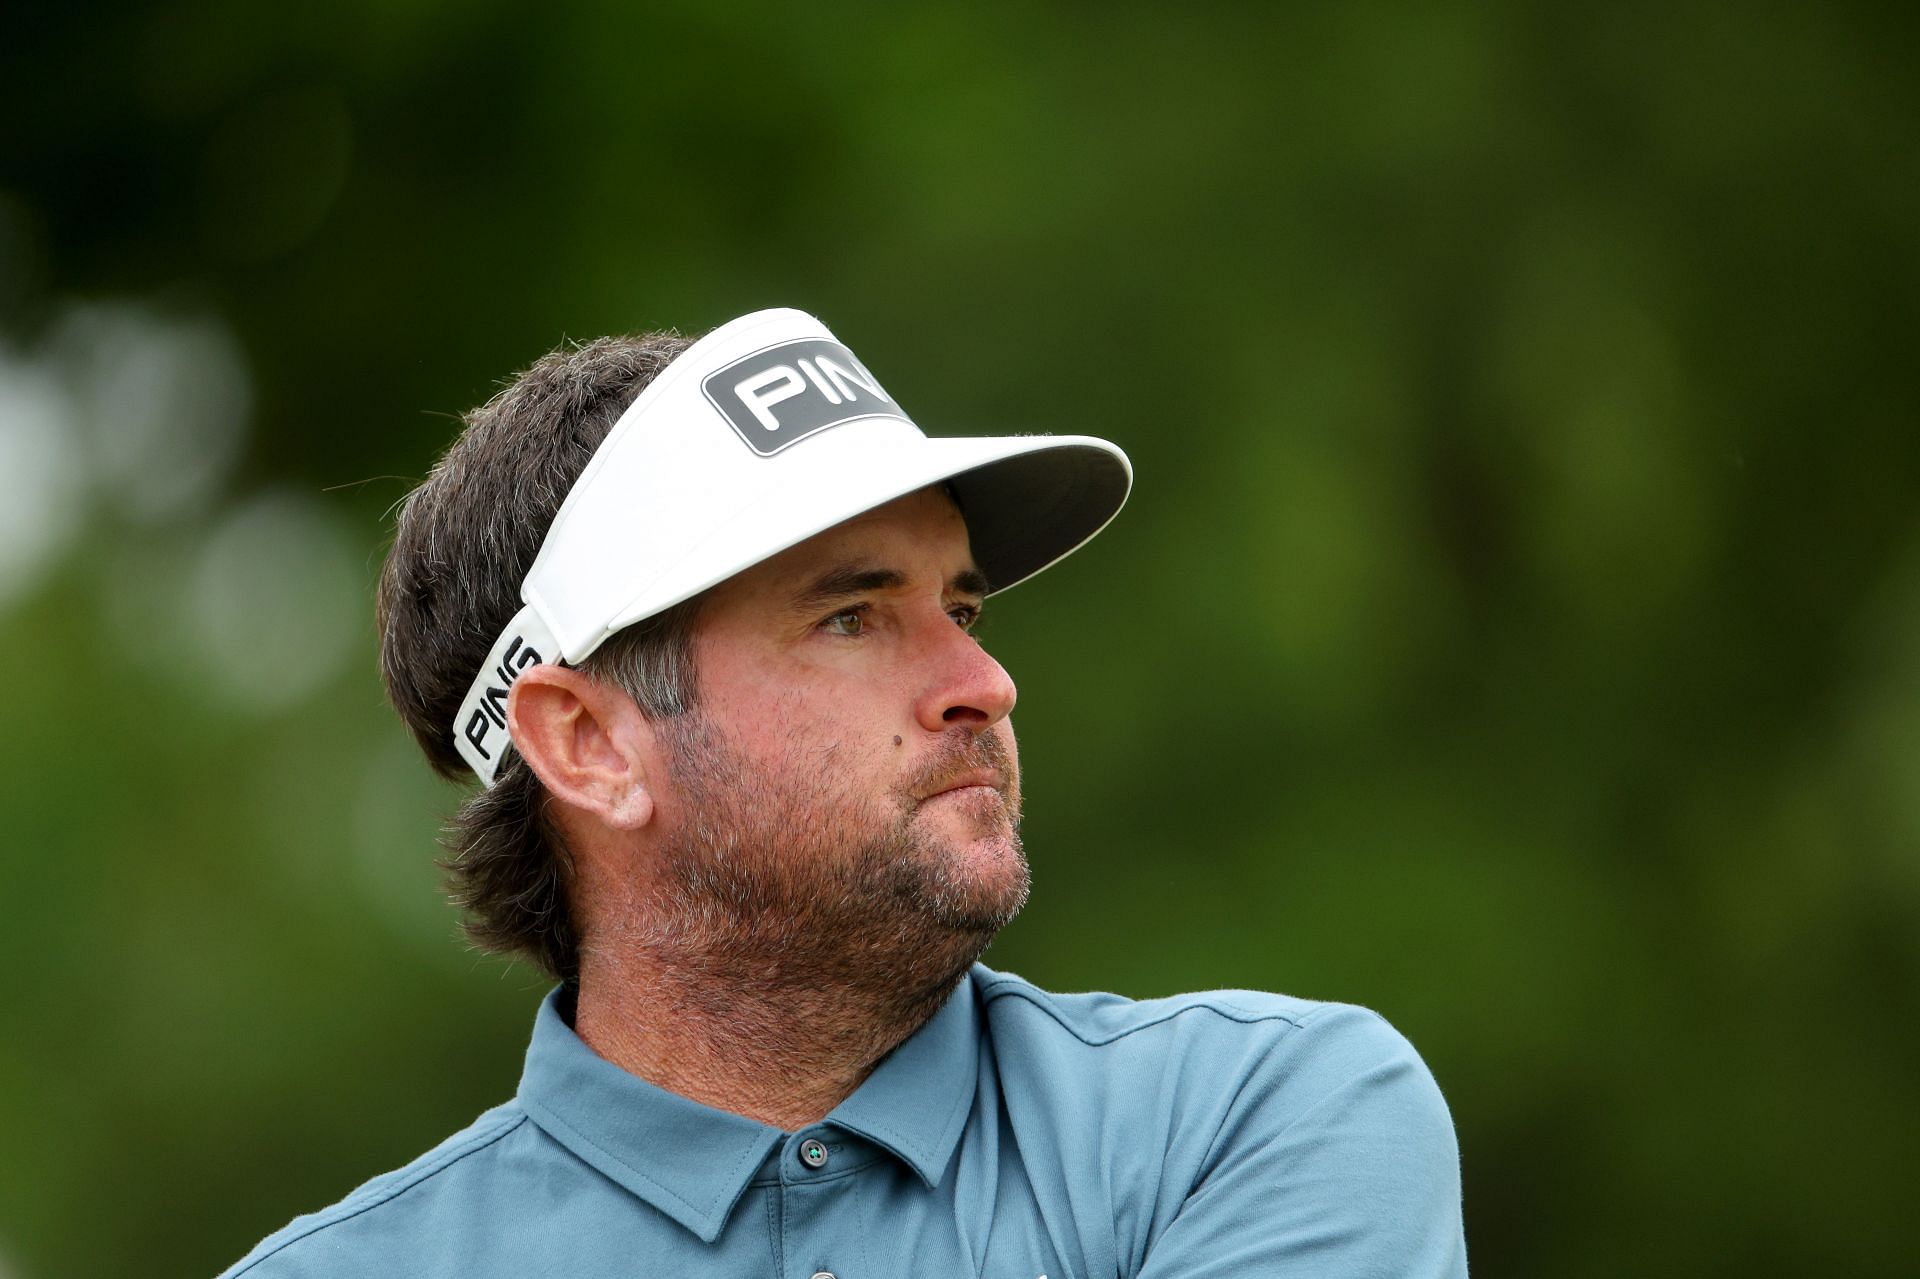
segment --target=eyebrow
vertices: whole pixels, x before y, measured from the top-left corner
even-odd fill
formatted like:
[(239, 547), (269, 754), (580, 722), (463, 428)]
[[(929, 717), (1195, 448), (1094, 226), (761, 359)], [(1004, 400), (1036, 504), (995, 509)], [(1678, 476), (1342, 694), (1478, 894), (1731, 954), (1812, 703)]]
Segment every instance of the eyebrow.
[[(897, 589), (907, 584), (907, 575), (898, 569), (844, 564), (829, 570), (794, 595), (794, 608), (801, 610), (811, 610), (850, 596)], [(983, 597), (989, 593), (989, 581), (978, 569), (969, 567), (958, 572), (948, 582), (951, 593)]]

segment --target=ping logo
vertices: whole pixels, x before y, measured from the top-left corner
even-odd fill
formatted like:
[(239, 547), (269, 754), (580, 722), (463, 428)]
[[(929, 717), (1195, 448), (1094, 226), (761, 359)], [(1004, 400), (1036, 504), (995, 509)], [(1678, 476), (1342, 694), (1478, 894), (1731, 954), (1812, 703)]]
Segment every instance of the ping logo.
[(702, 383), (703, 393), (743, 440), (759, 455), (770, 456), (814, 433), (858, 419), (885, 415), (906, 420), (905, 414), (860, 361), (845, 346), (823, 339), (800, 339), (776, 345), (733, 361), (707, 376)]
[[(507, 724), (505, 705), (510, 687), (521, 671), (545, 660), (524, 637), (514, 634), (504, 656), (478, 690), (478, 698), (462, 730), (468, 744), (484, 760), (491, 761), (493, 757), (484, 742), (494, 729), (504, 730)], [(469, 693), (469, 702), (474, 702), (474, 694)]]

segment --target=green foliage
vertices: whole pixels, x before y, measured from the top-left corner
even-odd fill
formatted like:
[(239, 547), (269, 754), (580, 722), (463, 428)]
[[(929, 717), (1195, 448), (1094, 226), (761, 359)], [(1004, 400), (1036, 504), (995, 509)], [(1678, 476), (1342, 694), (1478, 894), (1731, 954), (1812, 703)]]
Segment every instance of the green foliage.
[(1133, 505), (1092, 549), (993, 606), (984, 637), (1018, 678), (1036, 897), (989, 958), (1054, 988), (1267, 987), (1379, 1007), (1423, 1048), (1454, 1108), (1464, 1151), (1470, 1248), (1482, 1273), (1906, 1274), (1910, 1144), (1920, 1116), (1920, 551), (1913, 21), (1904, 9), (1181, 6), (875, 5), (821, 9), (362, 3), (288, 12), (214, 1), (160, 7), (105, 3), (15, 18), (0, 55), (0, 643), (9, 689), (0, 1104), (0, 1275), (214, 1272), (267, 1231), (413, 1155), (512, 1090), (539, 982), (461, 949), (431, 866), (437, 818), (452, 805), (380, 703), (369, 602), (390, 506), (433, 461), (457, 413), (567, 334), (710, 325), (763, 304), (812, 309), (852, 344), (931, 431), (1088, 430), (1122, 442), (1140, 471)]

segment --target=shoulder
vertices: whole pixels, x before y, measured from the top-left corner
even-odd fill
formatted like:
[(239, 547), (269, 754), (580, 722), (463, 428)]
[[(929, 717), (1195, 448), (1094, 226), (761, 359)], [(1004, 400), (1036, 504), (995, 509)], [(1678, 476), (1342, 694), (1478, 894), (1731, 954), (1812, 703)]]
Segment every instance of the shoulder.
[(1214, 990), (1141, 1000), (1104, 992), (1062, 994), (1044, 990), (1016, 975), (976, 966), (975, 979), (988, 1019), (996, 1025), (1037, 1036), (1066, 1038), (1089, 1048), (1177, 1043), (1196, 1049), (1249, 1047), (1265, 1049), (1287, 1042), (1310, 1047), (1317, 1055), (1344, 1058), (1412, 1047), (1381, 1015), (1358, 1005), (1314, 1000), (1254, 990)]
[(391, 1218), (401, 1214), (409, 1219), (401, 1234), (420, 1237), (420, 1219), (432, 1217), (450, 1194), (458, 1195), (453, 1185), (478, 1162), (486, 1163), (502, 1142), (528, 1122), (518, 1103), (507, 1103), (483, 1113), (475, 1122), (401, 1168), (373, 1178), (330, 1207), (298, 1218), (268, 1237), (222, 1275), (222, 1279), (291, 1279), (292, 1275), (357, 1275), (362, 1254), (371, 1259), (370, 1241), (380, 1241), (380, 1254), (391, 1261), (384, 1248), (394, 1235)]
[(1221, 990), (1138, 1001), (1111, 994), (1054, 994), (1013, 976), (976, 969), (993, 1083), (1034, 1173), (1098, 1203), (1097, 1222), (1111, 1227), (1122, 1274), (1169, 1275), (1203, 1270), (1229, 1239), (1249, 1274), (1290, 1272), (1449, 1275), (1464, 1273), (1457, 1144), (1450, 1115), (1431, 1073), (1406, 1037), (1375, 1012), (1358, 1006), (1246, 990)]
[(1218, 990), (1139, 1000), (1106, 993), (1060, 994), (1044, 990), (1021, 978), (977, 966), (974, 975), (1002, 1069), (1039, 1087), (1089, 1088), (1138, 1103), (1151, 1094), (1160, 1105), (1193, 1117), (1205, 1110), (1218, 1132), (1232, 1129), (1235, 1116), (1255, 1112), (1268, 1133), (1301, 1122), (1319, 1107), (1356, 1105), (1393, 1116), (1391, 1122), (1451, 1149), (1452, 1123), (1431, 1072), (1408, 1039), (1378, 1013), (1360, 1006), (1250, 990)]

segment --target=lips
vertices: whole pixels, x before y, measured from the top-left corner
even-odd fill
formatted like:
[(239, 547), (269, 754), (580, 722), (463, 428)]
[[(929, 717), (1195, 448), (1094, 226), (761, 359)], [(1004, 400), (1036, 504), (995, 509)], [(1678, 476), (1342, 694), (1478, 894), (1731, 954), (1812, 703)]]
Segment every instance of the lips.
[(953, 775), (943, 780), (933, 789), (921, 796), (922, 801), (959, 790), (974, 787), (984, 787), (1004, 792), (1007, 777), (999, 770), (988, 767), (969, 770), (963, 773)]
[(1012, 810), (1019, 806), (1018, 771), (1009, 736), (994, 732), (977, 733), (955, 727), (944, 733), (927, 757), (906, 777), (897, 793), (905, 804), (918, 804), (952, 792), (984, 788), (997, 794)]

